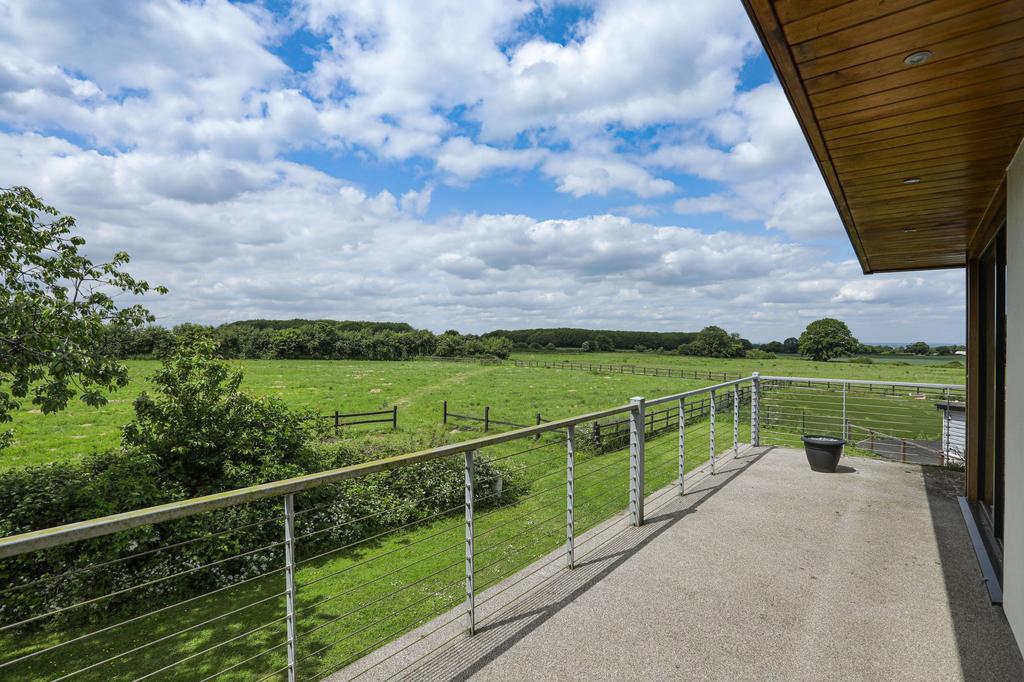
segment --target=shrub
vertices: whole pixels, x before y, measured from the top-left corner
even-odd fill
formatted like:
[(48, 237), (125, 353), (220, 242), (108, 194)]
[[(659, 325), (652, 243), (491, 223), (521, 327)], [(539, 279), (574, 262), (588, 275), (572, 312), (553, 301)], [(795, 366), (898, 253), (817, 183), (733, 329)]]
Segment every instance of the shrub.
[(155, 458), (162, 476), (172, 481), (187, 494), (200, 495), (296, 475), (303, 469), (301, 462), (312, 427), (318, 422), (290, 410), (278, 399), (251, 396), (238, 390), (244, 374), (216, 357), (216, 343), (202, 336), (179, 341), (175, 351), (149, 380), (153, 386), (153, 393), (143, 392), (134, 402), (135, 419), (123, 428), (122, 447), (141, 456)]
[(757, 349), (750, 349), (745, 352), (745, 356), (747, 359), (768, 360), (773, 360), (777, 358), (776, 353)]
[(870, 357), (864, 356), (849, 358), (848, 362), (856, 364), (874, 364), (874, 360)]

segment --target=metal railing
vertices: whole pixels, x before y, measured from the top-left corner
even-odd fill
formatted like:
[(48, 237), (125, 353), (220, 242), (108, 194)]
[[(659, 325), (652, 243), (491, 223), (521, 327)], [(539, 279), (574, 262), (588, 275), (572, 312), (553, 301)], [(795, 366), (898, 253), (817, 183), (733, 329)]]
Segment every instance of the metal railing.
[[(745, 442), (755, 445), (787, 436), (803, 392), (821, 387), (819, 380), (753, 376), (652, 399), (632, 398), (628, 404), (408, 454), (0, 539), (0, 575), (11, 579), (0, 588), (0, 679), (78, 680), (213, 679), (224, 676), (248, 679), (315, 680), (345, 669), (377, 649), (428, 622), (433, 633), (462, 620), (461, 636), (471, 635), (508, 605), (493, 600), (537, 571), (561, 561), (569, 571), (604, 542), (602, 535), (623, 525), (609, 521), (620, 516), (636, 527), (644, 523), (646, 503), (680, 493), (697, 465), (714, 471)], [(602, 452), (577, 437), (585, 425), (620, 414), (630, 419), (630, 443), (620, 451)], [(858, 382), (830, 382), (841, 389), (844, 428), (860, 427), (869, 410), (850, 390)], [(645, 410), (656, 406), (677, 410), (678, 430), (645, 434)], [(427, 497), (397, 499), (393, 491), (409, 483), (400, 476), (431, 481)], [(707, 419), (678, 419), (690, 401), (708, 399)], [(804, 419), (832, 419), (830, 403), (814, 392), (817, 411), (804, 413)], [(362, 508), (346, 493), (362, 485), (377, 493)], [(210, 530), (184, 537), (173, 533), (202, 520)], [(361, 676), (383, 662), (383, 658), (353, 674)]]
[(964, 445), (956, 441), (964, 431), (953, 432), (950, 406), (962, 405), (965, 399), (964, 385), (764, 376), (760, 378), (762, 387), (759, 410), (760, 432), (779, 444), (795, 444), (795, 438), (805, 434), (828, 435), (844, 439), (850, 448), (888, 459), (922, 464), (945, 465), (963, 463)]

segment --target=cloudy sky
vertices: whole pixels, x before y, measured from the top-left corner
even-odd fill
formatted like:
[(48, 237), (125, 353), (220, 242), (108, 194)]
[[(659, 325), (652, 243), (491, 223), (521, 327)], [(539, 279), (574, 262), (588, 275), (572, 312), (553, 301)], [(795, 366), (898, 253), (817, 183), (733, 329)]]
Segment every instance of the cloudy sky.
[(961, 270), (863, 277), (790, 109), (738, 0), (639, 1), (477, 0), (317, 0), (247, 3), (0, 0), (0, 186), (25, 185), (76, 218), (93, 257), (128, 250), (133, 271), (172, 290), (149, 304), (164, 325), (188, 320), (215, 323), (250, 317), (402, 320), (439, 331), (552, 326), (688, 330), (715, 323), (759, 341), (797, 334), (808, 321), (824, 315), (843, 317), (865, 341), (961, 341), (963, 334), (963, 274)]

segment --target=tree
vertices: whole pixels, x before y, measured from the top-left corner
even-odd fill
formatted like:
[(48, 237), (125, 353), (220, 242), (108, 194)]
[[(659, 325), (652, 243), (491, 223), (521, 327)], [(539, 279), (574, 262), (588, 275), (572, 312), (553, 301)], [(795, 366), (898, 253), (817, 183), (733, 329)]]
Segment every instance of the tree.
[(919, 341), (906, 346), (905, 351), (915, 355), (927, 355), (931, 353), (931, 347), (925, 342)]
[(194, 336), (179, 340), (174, 351), (150, 379), (153, 392), (143, 391), (134, 402), (135, 419), (123, 427), (122, 443), (126, 451), (157, 459), (161, 474), (178, 485), (189, 495), (204, 494), (248, 484), (254, 480), (271, 480), (296, 475), (302, 470), (294, 464), (304, 454), (308, 438), (317, 426), (316, 421), (291, 411), (279, 400), (267, 397), (253, 397), (239, 390), (243, 373), (217, 358), (217, 343), (211, 339)]
[[(12, 421), (12, 413), (26, 396), (45, 413), (60, 411), (77, 394), (87, 405), (98, 406), (106, 402), (105, 392), (128, 384), (127, 369), (117, 360), (118, 343), (110, 343), (111, 335), (122, 336), (155, 319), (141, 304), (118, 308), (114, 297), (123, 292), (140, 295), (152, 290), (164, 294), (167, 290), (134, 278), (122, 269), (129, 261), (129, 255), (119, 251), (107, 262), (97, 264), (79, 252), (86, 240), (72, 233), (76, 220), (43, 203), (26, 187), (0, 189), (0, 276), (4, 277), (0, 294), (0, 423)], [(0, 433), (0, 449), (10, 444), (14, 432)]]
[(803, 355), (808, 356), (817, 361), (827, 361), (833, 358), (855, 353), (859, 343), (845, 323), (837, 319), (831, 318), (823, 318), (809, 324), (799, 338), (799, 352)]
[(799, 342), (797, 338), (793, 337), (787, 337), (783, 342), (783, 352), (787, 354), (799, 354)]
[(744, 347), (738, 334), (731, 335), (722, 328), (715, 326), (709, 326), (700, 331), (694, 340), (690, 343), (680, 347), (681, 354), (709, 357), (727, 358), (742, 357), (744, 353)]

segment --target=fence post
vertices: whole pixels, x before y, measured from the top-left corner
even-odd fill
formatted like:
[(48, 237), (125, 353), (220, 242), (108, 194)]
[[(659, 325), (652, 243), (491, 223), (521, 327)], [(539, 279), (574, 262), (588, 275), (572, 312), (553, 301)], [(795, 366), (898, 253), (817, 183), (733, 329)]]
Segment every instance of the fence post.
[(711, 469), (711, 473), (715, 475), (716, 428), (716, 416), (717, 408), (715, 391), (710, 391), (710, 399), (709, 416), (710, 420), (709, 437), (709, 456)]
[(294, 525), (295, 515), (293, 494), (286, 494), (284, 498), (284, 528), (285, 538), (284, 549), (285, 553), (286, 613), (287, 645), (287, 676), (288, 682), (295, 682), (297, 673), (296, 621), (295, 592), (295, 530)]
[(754, 372), (752, 376), (751, 397), (751, 444), (756, 447), (760, 445), (760, 376), (758, 372)]
[(679, 494), (683, 496), (684, 492), (685, 458), (685, 398), (679, 398), (679, 405), (678, 428), (678, 455), (679, 481)]
[(566, 530), (567, 536), (566, 551), (567, 567), (572, 570), (575, 565), (575, 542), (574, 519), (574, 487), (575, 431), (575, 425), (568, 425), (567, 430), (567, 475), (566, 479), (567, 485), (567, 505)]
[(336, 410), (333, 415), (334, 419), (334, 427), (336, 432), (339, 430), (340, 426), (340, 413)]
[[(542, 416), (540, 412), (539, 411), (536, 415), (536, 425), (541, 425), (542, 421)], [(538, 440), (541, 438), (541, 434), (537, 433), (534, 438), (534, 440)]]
[(397, 430), (397, 417), (398, 409), (397, 405), (394, 405), (392, 411), (392, 426), (393, 430)]
[(474, 457), (475, 451), (466, 451), (465, 456), (465, 543), (465, 580), (467, 632), (471, 635), (475, 634), (475, 600), (474, 577), (474, 525), (473, 521), (474, 511)]
[(484, 430), (486, 433), (489, 429), (489, 406), (485, 406), (484, 411)]
[(740, 396), (738, 391), (739, 389), (738, 385), (734, 385), (733, 390), (733, 452), (734, 456), (738, 455), (739, 437)]
[(447, 400), (443, 400), (443, 424), (447, 424), (448, 422), (448, 409)]
[(645, 397), (633, 397), (630, 401), (632, 405), (630, 412), (630, 512), (631, 526), (643, 526), (644, 516), (644, 458), (645, 432)]

